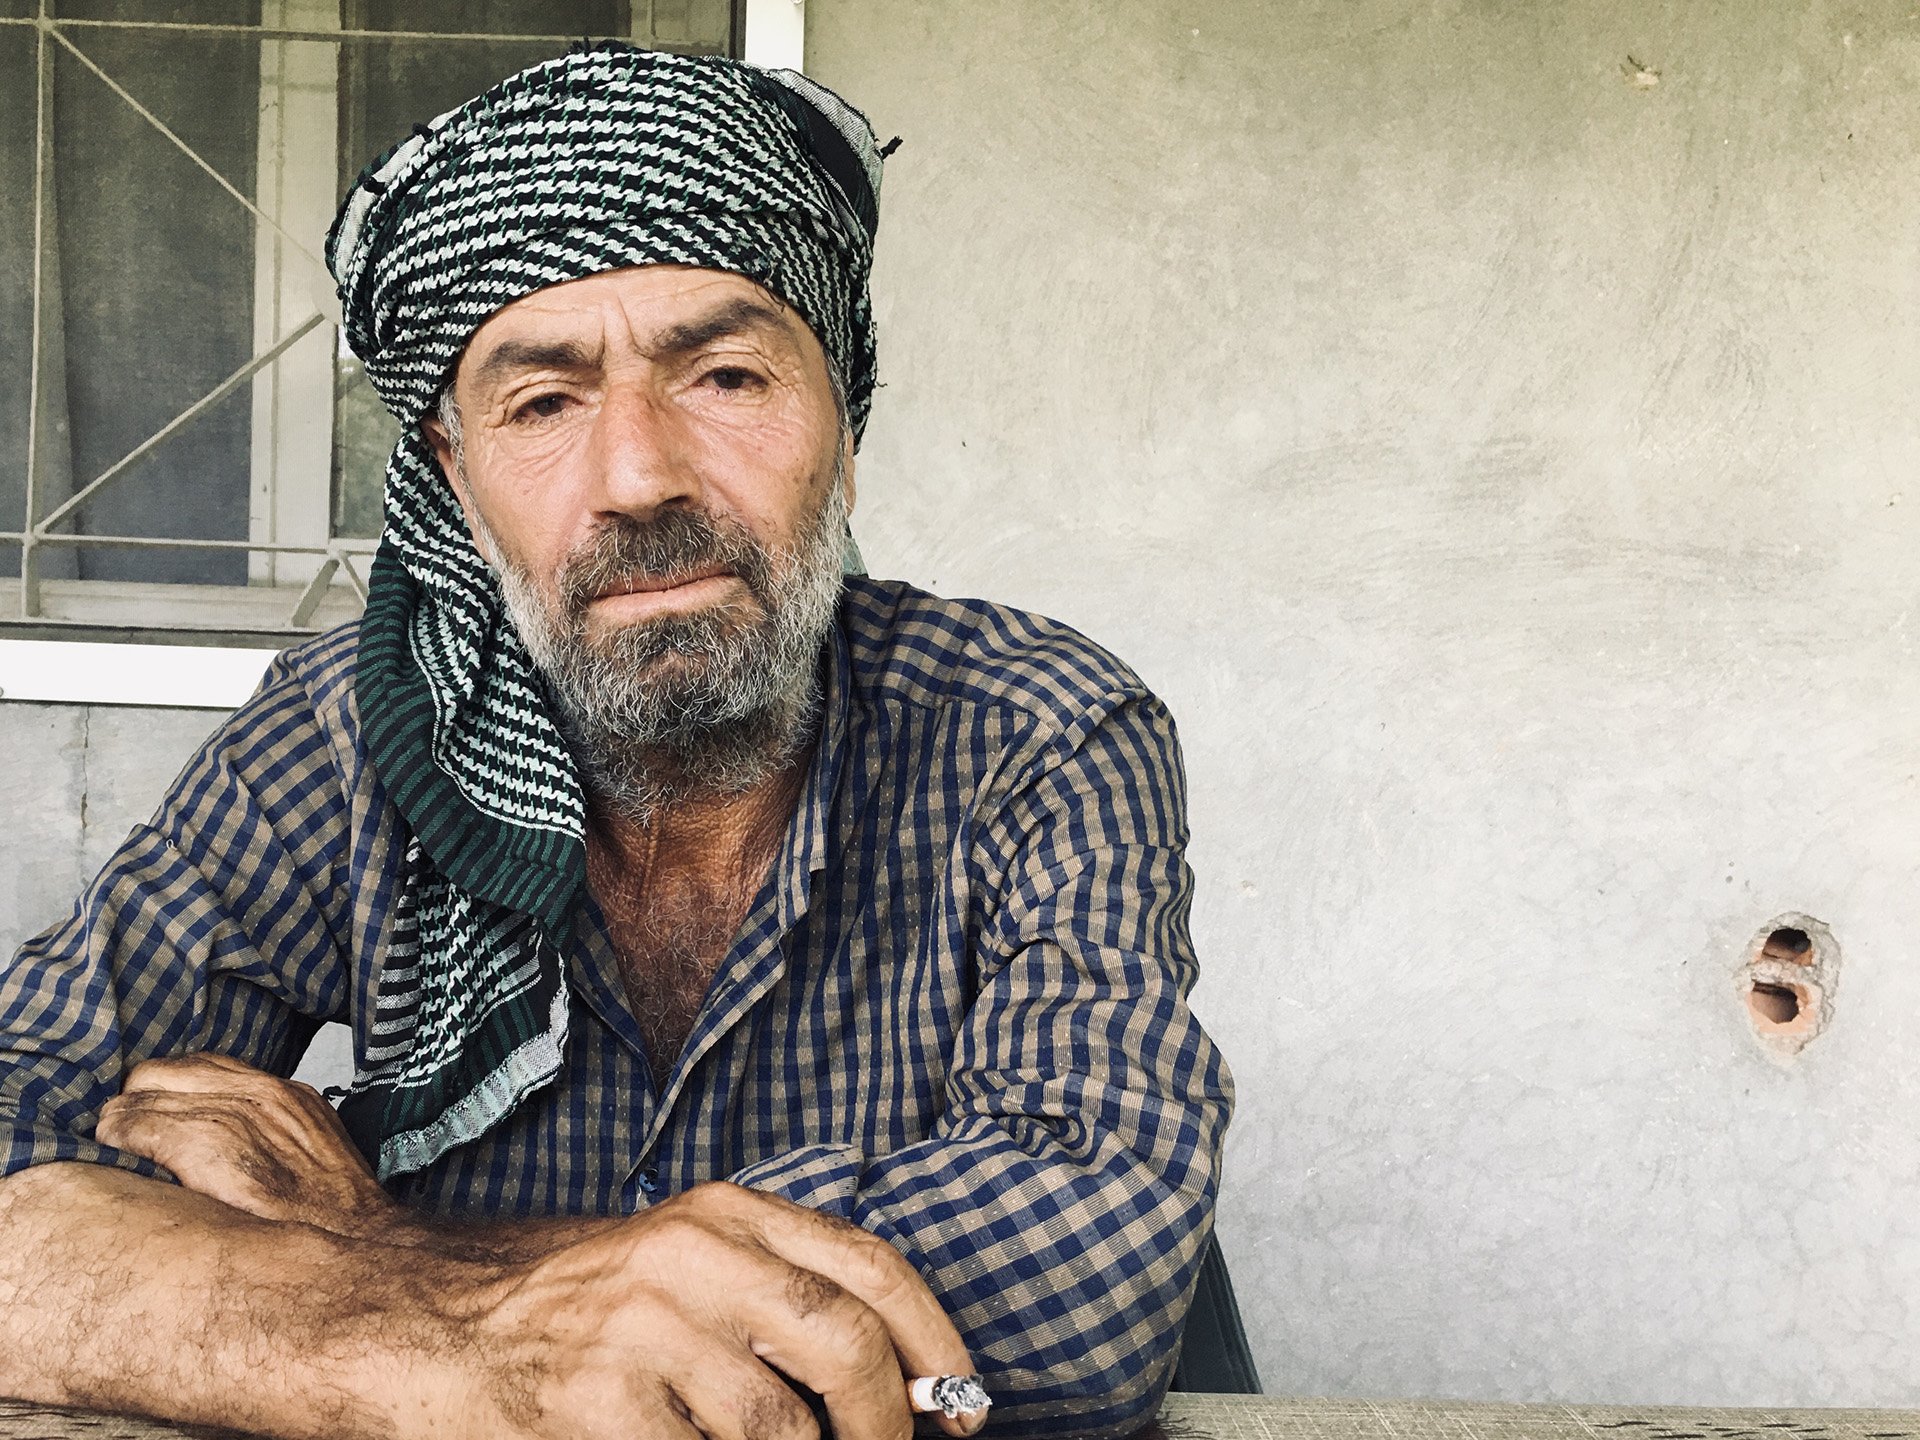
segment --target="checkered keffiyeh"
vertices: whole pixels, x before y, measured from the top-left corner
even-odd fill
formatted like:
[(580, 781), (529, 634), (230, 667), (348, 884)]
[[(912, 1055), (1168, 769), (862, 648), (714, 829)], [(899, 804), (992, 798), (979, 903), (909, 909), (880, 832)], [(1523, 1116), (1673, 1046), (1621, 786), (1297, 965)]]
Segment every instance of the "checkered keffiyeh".
[(534, 66), (426, 126), (367, 170), (348, 197), (327, 241), (349, 343), (405, 432), (386, 470), (386, 521), (361, 632), (356, 691), (365, 746), (410, 835), (370, 1045), (341, 1114), (383, 1177), (418, 1169), (485, 1130), (559, 1070), (569, 1005), (561, 949), (584, 876), (584, 795), (531, 663), (419, 429), (473, 332), (498, 308), (536, 289), (619, 267), (672, 262), (742, 273), (787, 302), (806, 320), (845, 380), (854, 435), (863, 429), (875, 377), (868, 287), (881, 161), (865, 119), (804, 77), (727, 60), (651, 53), (608, 42)]

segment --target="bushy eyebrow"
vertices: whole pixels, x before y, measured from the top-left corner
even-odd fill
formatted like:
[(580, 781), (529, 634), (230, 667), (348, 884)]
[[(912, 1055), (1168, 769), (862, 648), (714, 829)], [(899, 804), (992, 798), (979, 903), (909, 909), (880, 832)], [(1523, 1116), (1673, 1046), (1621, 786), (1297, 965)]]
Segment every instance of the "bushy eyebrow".
[(791, 338), (783, 313), (759, 300), (743, 296), (728, 301), (704, 317), (667, 328), (654, 336), (648, 347), (654, 358), (669, 359), (679, 358), (704, 348), (717, 340), (749, 332), (773, 332), (784, 338)]
[[(657, 331), (646, 347), (654, 360), (675, 360), (701, 350), (718, 340), (749, 332), (771, 332), (787, 339), (791, 336), (782, 312), (748, 296), (729, 300), (705, 316)], [(602, 361), (602, 350), (573, 342), (507, 339), (497, 344), (475, 368), (472, 383), (483, 388), (510, 374), (532, 369), (585, 370), (597, 367)]]
[(499, 343), (474, 370), (473, 384), (484, 387), (510, 373), (532, 369), (582, 370), (596, 366), (600, 359), (599, 351), (568, 341), (530, 341), (507, 339)]

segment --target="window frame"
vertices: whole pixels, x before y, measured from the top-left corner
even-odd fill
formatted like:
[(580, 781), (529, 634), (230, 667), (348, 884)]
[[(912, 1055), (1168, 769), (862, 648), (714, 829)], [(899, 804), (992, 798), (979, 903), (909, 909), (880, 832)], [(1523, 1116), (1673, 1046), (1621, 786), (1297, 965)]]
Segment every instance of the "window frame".
[[(24, 528), (0, 533), (21, 550), (20, 578), (0, 578), (0, 704), (14, 701), (230, 709), (246, 699), (277, 650), (358, 614), (376, 541), (332, 536), (332, 457), (337, 304), (314, 270), (318, 256), (298, 237), (323, 235), (341, 190), (332, 146), (287, 146), (286, 135), (334, 131), (338, 85), (316, 86), (320, 63), (333, 72), (339, 32), (337, 0), (262, 0), (259, 179), (253, 199), (220, 182), (255, 215), (254, 356), (239, 370), (103, 474), (87, 482), (36, 521), (36, 455), (42, 339), (42, 206), (49, 154), (52, 59), (60, 28), (119, 23), (57, 20), (44, 0), (36, 17), (0, 20), (0, 25), (36, 31), (39, 92), (36, 103), (34, 293)], [(45, 531), (102, 485), (242, 384), (250, 387), (253, 412), (249, 538), (241, 542), (103, 536), (46, 537)], [(250, 584), (207, 586), (52, 578), (38, 573), (37, 552), (48, 546), (102, 543), (248, 551)], [(734, 0), (737, 52), (753, 63), (799, 70), (804, 64), (805, 0)], [(650, 5), (634, 0), (635, 26)], [(149, 122), (174, 139), (158, 118), (142, 110)]]

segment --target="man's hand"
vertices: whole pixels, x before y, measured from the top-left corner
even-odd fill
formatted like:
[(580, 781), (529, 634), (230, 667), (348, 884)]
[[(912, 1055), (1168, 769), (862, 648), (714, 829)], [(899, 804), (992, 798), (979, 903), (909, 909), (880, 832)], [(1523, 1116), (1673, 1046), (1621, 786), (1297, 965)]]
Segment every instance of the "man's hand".
[(167, 1167), (183, 1186), (262, 1219), (311, 1224), (341, 1235), (369, 1238), (388, 1234), (405, 1212), (384, 1192), (352, 1143), (332, 1106), (311, 1086), (273, 1076), (222, 1055), (203, 1053), (145, 1061), (130, 1070), (122, 1092), (103, 1107), (96, 1138)]
[[(472, 1412), (459, 1417), (461, 1434), (505, 1440), (613, 1436), (806, 1437), (817, 1431), (790, 1379), (822, 1396), (837, 1440), (899, 1440), (914, 1433), (904, 1387), (908, 1376), (970, 1373), (973, 1368), (961, 1339), (921, 1277), (890, 1245), (854, 1226), (774, 1197), (724, 1183), (706, 1184), (624, 1220), (507, 1223), (458, 1244), (466, 1226), (439, 1231), (386, 1196), (318, 1092), (221, 1056), (206, 1054), (146, 1062), (130, 1072), (124, 1093), (104, 1108), (97, 1137), (164, 1165), (188, 1188), (261, 1219), (309, 1224), (338, 1235), (506, 1259), (456, 1311), (478, 1316), (467, 1352), (477, 1369), (460, 1388), (472, 1397)], [(967, 1435), (985, 1422), (938, 1420), (949, 1435)]]
[[(475, 1351), (487, 1358), (485, 1403), (468, 1432), (524, 1437), (634, 1435), (764, 1440), (817, 1434), (813, 1420), (788, 1379), (822, 1396), (837, 1440), (901, 1440), (914, 1432), (904, 1387), (908, 1375), (970, 1373), (973, 1368), (962, 1340), (919, 1275), (889, 1244), (850, 1224), (726, 1182), (694, 1188), (528, 1267), (485, 1322)], [(953, 1436), (974, 1433), (986, 1416), (939, 1423)]]

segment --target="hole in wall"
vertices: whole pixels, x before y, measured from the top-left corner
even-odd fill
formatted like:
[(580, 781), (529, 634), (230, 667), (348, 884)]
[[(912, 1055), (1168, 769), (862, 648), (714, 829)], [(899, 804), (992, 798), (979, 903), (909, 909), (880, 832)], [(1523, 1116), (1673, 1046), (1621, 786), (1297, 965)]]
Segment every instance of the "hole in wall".
[(1794, 911), (1776, 916), (1752, 936), (1737, 975), (1737, 987), (1752, 1033), (1776, 1059), (1790, 1059), (1831, 1025), (1840, 950), (1829, 927), (1813, 917)]
[(1762, 954), (1770, 957), (1809, 965), (1813, 963), (1813, 941), (1805, 930), (1797, 927), (1781, 927), (1771, 931), (1762, 947)]
[(1798, 1018), (1801, 1010), (1801, 997), (1792, 987), (1756, 981), (1749, 992), (1748, 1003), (1757, 1021), (1762, 1025), (1781, 1026), (1790, 1024)]

